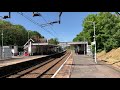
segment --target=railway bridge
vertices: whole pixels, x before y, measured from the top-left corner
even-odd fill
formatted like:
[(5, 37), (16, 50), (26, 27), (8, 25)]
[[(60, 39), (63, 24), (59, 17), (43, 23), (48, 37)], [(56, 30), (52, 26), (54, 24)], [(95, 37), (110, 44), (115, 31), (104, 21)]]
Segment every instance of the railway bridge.
[(73, 47), (74, 51), (76, 49), (80, 50), (78, 52), (78, 54), (91, 55), (92, 55), (91, 49), (91, 45), (88, 45), (88, 42), (86, 40), (85, 42), (83, 41), (79, 42), (61, 42), (58, 44), (64, 48), (68, 47), (72, 49)]

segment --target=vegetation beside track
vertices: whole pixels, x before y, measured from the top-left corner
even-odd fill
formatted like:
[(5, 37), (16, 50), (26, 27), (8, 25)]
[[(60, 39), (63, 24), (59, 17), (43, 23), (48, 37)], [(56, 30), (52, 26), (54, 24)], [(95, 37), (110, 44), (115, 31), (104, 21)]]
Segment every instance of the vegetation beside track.
[(116, 13), (106, 12), (100, 12), (96, 14), (89, 14), (83, 21), (83, 28), (82, 32), (81, 32), (72, 40), (75, 41), (84, 41), (84, 37), (86, 41), (88, 41), (89, 44), (94, 41), (94, 36), (93, 38), (94, 32), (93, 24), (86, 21), (90, 21), (95, 22), (95, 26), (96, 40), (96, 46), (97, 46), (96, 48), (97, 52), (100, 52), (104, 50), (107, 52), (108, 52), (113, 49), (115, 49), (119, 47), (120, 47), (120, 18)]
[(101, 60), (106, 62), (107, 63), (112, 65), (120, 69), (120, 48), (116, 48), (118, 49), (113, 49), (110, 51), (106, 53), (105, 51), (104, 51), (97, 53), (97, 60)]

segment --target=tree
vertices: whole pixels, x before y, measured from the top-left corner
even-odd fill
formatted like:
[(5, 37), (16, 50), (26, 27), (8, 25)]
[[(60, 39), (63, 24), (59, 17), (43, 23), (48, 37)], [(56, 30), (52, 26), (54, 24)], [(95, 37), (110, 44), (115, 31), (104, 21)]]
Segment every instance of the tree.
[(51, 44), (57, 45), (59, 42), (57, 38), (50, 38), (52, 39), (48, 40), (48, 43)]
[[(0, 45), (2, 45), (1, 41), (2, 43), (2, 38), (1, 35), (3, 30), (3, 42), (4, 40), (3, 45), (5, 46), (6, 44), (6, 46), (10, 45), (14, 45), (23, 46), (28, 40), (28, 30), (27, 30), (21, 25), (14, 25), (9, 22), (2, 20), (0, 20)], [(44, 38), (39, 32), (35, 31), (32, 31), (31, 29), (30, 33), (30, 37), (33, 37)]]
[(81, 41), (85, 40), (83, 38), (84, 36), (90, 45), (92, 41), (93, 43), (94, 37), (93, 39), (94, 32), (93, 25), (92, 23), (88, 23), (87, 21), (91, 21), (97, 23), (95, 24), (96, 28), (95, 30), (96, 36), (97, 51), (105, 50), (108, 51), (114, 48), (116, 48), (120, 46), (120, 31), (119, 33), (120, 29), (120, 17), (115, 14), (113, 14), (109, 12), (99, 12), (101, 13), (93, 14), (89, 14), (84, 20), (82, 26), (83, 24), (83, 31), (78, 34), (73, 40), (74, 41)]

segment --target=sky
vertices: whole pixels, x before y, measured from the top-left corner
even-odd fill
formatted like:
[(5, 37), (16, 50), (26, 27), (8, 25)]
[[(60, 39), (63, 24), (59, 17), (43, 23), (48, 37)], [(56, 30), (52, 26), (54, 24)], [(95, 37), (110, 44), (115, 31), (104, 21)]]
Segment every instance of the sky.
[[(58, 23), (44, 27), (45, 29), (45, 30), (31, 22), (21, 15), (19, 13), (15, 12), (11, 12), (11, 17), (10, 19), (6, 19), (6, 21), (8, 21), (12, 23), (13, 24), (19, 24), (23, 26), (28, 30), (37, 31), (47, 39), (54, 38), (59, 38), (57, 39), (61, 42), (71, 42), (76, 36), (78, 34), (83, 30), (82, 23), (85, 17), (90, 14), (95, 14), (98, 12), (63, 12), (61, 18), (61, 24), (58, 24)], [(26, 14), (28, 18), (29, 17), (41, 25), (41, 24), (45, 24), (46, 22), (45, 23), (44, 19), (48, 22), (55, 21), (59, 19), (58, 17), (59, 13), (60, 12), (39, 12), (43, 17), (44, 18), (40, 17), (34, 17), (32, 16), (32, 12), (22, 12), (25, 16)], [(0, 12), (0, 16), (8, 15), (8, 12)], [(1, 20), (1, 16), (0, 18)]]

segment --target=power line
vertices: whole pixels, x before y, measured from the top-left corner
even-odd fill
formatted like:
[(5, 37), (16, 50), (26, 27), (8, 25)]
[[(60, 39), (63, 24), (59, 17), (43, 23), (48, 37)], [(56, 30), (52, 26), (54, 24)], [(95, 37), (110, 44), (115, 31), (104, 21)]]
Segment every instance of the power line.
[[(45, 18), (41, 15), (40, 17), (44, 18), (43, 19), (50, 27), (54, 32), (55, 33), (57, 34), (57, 36), (61, 37), (64, 41), (63, 36), (62, 38), (60, 34), (59, 36), (54, 30), (51, 23), (50, 25)], [(62, 14), (62, 12), (60, 12), (58, 16), (59, 16), (59, 20), (60, 22), (60, 18)]]
[(55, 37), (57, 36), (54, 36), (51, 32), (44, 28), (38, 23), (36, 22), (32, 19), (26, 15), (21, 12), (20, 14), (19, 12), (17, 13), (21, 15), (30, 21), (31, 22), (43, 29), (53, 36)]
[[(59, 34), (59, 36), (54, 30), (51, 24), (48, 24), (50, 27), (54, 32), (55, 33), (56, 33), (58, 37), (62, 38), (64, 40), (63, 38), (64, 37)], [(41, 15), (41, 16), (46, 23), (48, 23), (46, 19)], [(60, 11), (59, 17), (61, 17), (62, 13)], [(60, 21), (60, 18), (59, 19)]]
[[(41, 15), (41, 16), (46, 23), (48, 23), (46, 19)], [(55, 33), (58, 35), (54, 30), (50, 24), (50, 27), (54, 32)]]
[[(45, 22), (47, 22), (43, 16), (41, 17), (43, 18)], [(42, 28), (45, 30), (45, 28), (41, 27)], [(52, 34), (51, 32), (47, 30), (49, 32)], [(40, 24), (40, 26), (41, 26), (41, 25)], [(54, 35), (54, 37), (55, 37), (55, 36)]]

